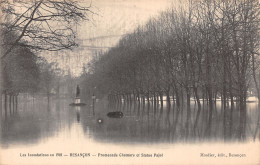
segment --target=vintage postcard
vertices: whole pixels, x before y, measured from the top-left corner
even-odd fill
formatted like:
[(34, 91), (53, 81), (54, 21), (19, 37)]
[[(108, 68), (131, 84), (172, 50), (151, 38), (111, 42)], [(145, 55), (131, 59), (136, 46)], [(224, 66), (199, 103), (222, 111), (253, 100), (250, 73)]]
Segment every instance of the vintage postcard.
[(0, 90), (1, 94), (0, 115), (0, 165), (79, 164), (114, 164), (138, 165), (142, 164), (183, 165), (219, 164), (234, 165), (260, 165), (260, 159), (260, 32), (260, 5), (259, 0), (86, 0), (0, 0)]

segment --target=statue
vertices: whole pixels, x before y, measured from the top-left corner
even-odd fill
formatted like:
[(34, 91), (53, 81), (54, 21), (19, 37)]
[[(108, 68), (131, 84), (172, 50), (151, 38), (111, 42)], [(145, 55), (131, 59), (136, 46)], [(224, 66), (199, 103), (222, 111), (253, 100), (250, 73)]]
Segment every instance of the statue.
[[(80, 93), (80, 89), (79, 85), (77, 85), (76, 90), (76, 95), (75, 99), (73, 103), (69, 104), (71, 106), (85, 106), (86, 104), (81, 102)], [(78, 122), (80, 119), (77, 113), (77, 118)], [(79, 111), (80, 109), (76, 107), (76, 110)]]
[(76, 92), (76, 94), (75, 103), (78, 104), (80, 103), (80, 90), (79, 85), (77, 85)]
[(79, 98), (80, 94), (80, 90), (79, 85), (77, 85), (76, 92), (76, 98)]

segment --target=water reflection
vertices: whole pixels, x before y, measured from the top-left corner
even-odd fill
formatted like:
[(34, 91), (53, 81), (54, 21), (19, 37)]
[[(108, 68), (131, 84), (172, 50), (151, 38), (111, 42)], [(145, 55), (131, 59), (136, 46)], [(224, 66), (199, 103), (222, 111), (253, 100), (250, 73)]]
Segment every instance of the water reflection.
[[(127, 143), (162, 143), (217, 141), (235, 141), (239, 140), (239, 113), (235, 104), (233, 108), (227, 107), (225, 111), (218, 101), (210, 116), (207, 105), (203, 104), (201, 109), (197, 109), (197, 105), (193, 104), (189, 107), (177, 108), (175, 104), (170, 105), (164, 104), (164, 106), (156, 105), (150, 105), (139, 103), (135, 103), (129, 104), (125, 103), (121, 104), (109, 104), (105, 101), (98, 102), (95, 106), (95, 116), (93, 112), (93, 108), (90, 103), (82, 107), (73, 107), (68, 105), (69, 100), (53, 100), (49, 106), (46, 101), (34, 100), (36, 101), (20, 101), (17, 109), (8, 113), (3, 112), (1, 123), (1, 142), (3, 147), (10, 147), (13, 145), (28, 145), (26, 144), (36, 145), (47, 140), (50, 140), (58, 136), (64, 138), (71, 138), (68, 133), (76, 132), (78, 141), (94, 140), (98, 142)], [(255, 139), (259, 139), (259, 132), (257, 124), (259, 121), (259, 116), (258, 105), (255, 103), (247, 103), (247, 111), (245, 135), (246, 140)], [(110, 118), (105, 115), (112, 111), (121, 111), (125, 114), (123, 118)]]

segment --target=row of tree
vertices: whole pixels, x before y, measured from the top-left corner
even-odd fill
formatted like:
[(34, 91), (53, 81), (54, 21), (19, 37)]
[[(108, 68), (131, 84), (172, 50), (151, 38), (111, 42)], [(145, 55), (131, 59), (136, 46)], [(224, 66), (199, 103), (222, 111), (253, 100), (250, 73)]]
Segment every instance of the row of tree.
[[(2, 86), (4, 98), (5, 107), (7, 106), (7, 102), (11, 103), (16, 101), (17, 105), (17, 98), (20, 93), (25, 93), (29, 94), (33, 96), (37, 93), (42, 93), (47, 95), (49, 101), (51, 91), (55, 86), (59, 77), (58, 72), (60, 71), (54, 68), (54, 63), (49, 63), (43, 58), (38, 57), (33, 53), (29, 49), (21, 47), (17, 47), (11, 52), (15, 53), (2, 60), (4, 66), (3, 71), (3, 82)], [(4, 65), (6, 62), (9, 65)]]
[[(31, 1), (1, 0), (0, 3), (0, 100), (7, 100), (7, 95), (10, 99), (10, 101), (20, 93), (27, 93), (32, 94), (38, 91), (47, 93), (48, 101), (53, 87), (53, 79), (55, 79), (57, 86), (59, 86), (61, 75), (61, 71), (57, 69), (55, 62), (50, 64), (43, 58), (36, 57), (38, 56), (40, 51), (57, 51), (67, 49), (71, 49), (77, 45), (76, 40), (76, 25), (83, 20), (89, 20), (89, 16), (95, 13), (90, 10), (91, 6), (91, 2), (79, 2), (76, 0), (35, 0)], [(1, 101), (0, 104), (0, 112), (2, 108)], [(59, 92), (59, 88), (56, 88), (56, 92)], [(3, 95), (5, 99), (1, 99)]]
[(245, 127), (246, 105), (246, 100), (249, 87), (253, 81), (256, 88), (254, 92), (259, 94), (259, 34), (260, 16), (259, 18), (260, 6), (258, 0), (203, 0), (198, 2), (189, 1), (186, 6), (179, 6), (177, 9), (173, 7), (163, 12), (156, 18), (152, 18), (144, 25), (139, 27), (132, 33), (122, 38), (117, 46), (102, 56), (93, 60), (90, 65), (90, 74), (86, 76), (85, 84), (92, 84), (92, 88), (96, 87), (101, 94), (109, 94), (109, 98), (121, 100), (122, 97), (129, 98), (132, 96), (140, 102), (140, 97), (149, 101), (153, 96), (155, 101), (158, 95), (163, 105), (163, 96), (167, 96), (168, 103), (170, 103), (170, 96), (176, 100), (176, 104), (179, 108), (184, 99), (189, 110), (191, 97), (195, 98), (199, 111), (201, 107), (200, 99), (207, 99), (209, 106), (209, 118), (211, 118), (214, 100), (221, 95), (224, 111), (229, 98), (231, 101), (231, 109), (234, 109), (234, 98), (239, 102), (241, 130)]
[[(8, 101), (10, 105), (16, 103), (17, 105), (18, 98), (17, 98), (20, 93), (25, 93), (29, 94), (33, 96), (37, 93), (41, 93), (46, 94), (49, 102), (52, 90), (54, 90), (54, 88), (56, 93), (56, 87), (59, 83), (60, 77), (64, 75), (61, 70), (57, 68), (57, 63), (49, 63), (44, 57), (38, 56), (37, 52), (33, 51), (26, 47), (20, 46), (14, 46), (10, 54), (1, 60), (1, 65), (3, 68), (2, 73), (3, 79), (3, 83), (1, 87), (3, 91), (1, 92), (4, 96), (4, 105), (6, 110), (7, 104)], [(9, 35), (3, 35), (4, 37), (2, 49), (5, 51), (9, 49), (11, 44), (17, 36), (14, 32), (9, 32)], [(5, 33), (4, 29), (1, 33)]]

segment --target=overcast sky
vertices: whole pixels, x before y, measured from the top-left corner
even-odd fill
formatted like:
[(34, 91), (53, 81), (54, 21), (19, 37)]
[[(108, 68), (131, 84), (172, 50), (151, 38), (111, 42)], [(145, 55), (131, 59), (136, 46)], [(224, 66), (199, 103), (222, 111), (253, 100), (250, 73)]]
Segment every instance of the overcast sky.
[[(123, 35), (132, 32), (138, 25), (143, 24), (149, 20), (149, 18), (158, 15), (158, 13), (168, 7), (172, 5), (172, 0), (92, 0), (91, 8), (96, 14), (90, 16), (91, 21), (82, 22), (80, 26), (77, 26), (78, 37), (81, 41), (79, 47), (72, 52), (68, 51), (64, 52), (58, 52), (56, 57), (53, 56), (49, 57), (50, 61), (54, 61), (58, 62), (60, 67), (66, 70), (69, 68), (73, 75), (77, 76), (81, 74), (82, 66), (88, 62), (91, 58), (94, 55), (102, 48), (107, 50), (111, 47), (115, 46)], [(90, 4), (89, 1), (85, 0), (84, 5)], [(68, 60), (68, 56), (70, 57)]]
[(150, 16), (156, 15), (159, 11), (164, 9), (171, 4), (169, 0), (92, 0), (92, 7), (93, 11), (97, 13), (97, 14), (93, 16), (93, 21), (87, 22), (81, 26), (80, 31), (86, 33), (86, 35), (80, 37), (86, 38), (91, 37), (111, 35), (118, 35), (131, 32), (136, 28), (138, 24), (143, 24), (148, 20)]

